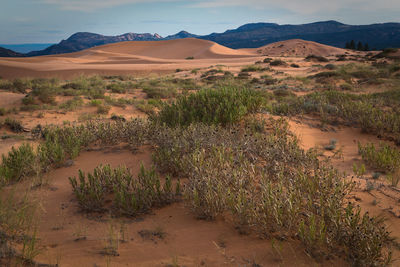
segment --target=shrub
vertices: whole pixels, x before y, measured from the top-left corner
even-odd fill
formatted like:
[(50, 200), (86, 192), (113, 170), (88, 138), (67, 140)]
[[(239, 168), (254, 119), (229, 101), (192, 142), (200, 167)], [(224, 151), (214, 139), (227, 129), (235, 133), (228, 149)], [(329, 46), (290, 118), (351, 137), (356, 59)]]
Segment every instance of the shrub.
[(177, 94), (177, 90), (174, 88), (165, 88), (147, 87), (149, 88), (144, 88), (143, 90), (147, 95), (148, 98), (154, 98), (158, 99), (171, 98), (176, 96)]
[(245, 115), (257, 111), (264, 101), (261, 93), (247, 88), (239, 88), (232, 86), (228, 86), (215, 89), (204, 89), (188, 96), (180, 96), (176, 101), (171, 104), (164, 104), (157, 116), (153, 116), (153, 120), (166, 124), (173, 127), (180, 125), (186, 126), (194, 122), (201, 122), (209, 124), (228, 124), (239, 121)]
[(293, 62), (290, 66), (293, 68), (299, 68), (300, 66), (298, 64), (294, 63)]
[(399, 168), (400, 164), (400, 151), (397, 149), (390, 146), (386, 144), (381, 143), (377, 149), (373, 143), (369, 143), (362, 145), (359, 141), (358, 145), (359, 153), (362, 157), (362, 159), (368, 163), (372, 167), (382, 172), (389, 173), (393, 173)]
[(97, 108), (97, 113), (100, 114), (108, 114), (111, 108), (110, 106), (106, 105), (98, 105)]
[(343, 252), (348, 260), (354, 265), (383, 264), (390, 261), (390, 252), (386, 249), (391, 241), (381, 218), (361, 213), (361, 209), (348, 202), (347, 197), (354, 185), (345, 180), (343, 175), (330, 166), (320, 162), (312, 151), (305, 152), (299, 147), (297, 138), (289, 132), (287, 122), (270, 120), (267, 126), (268, 132), (255, 132), (252, 128), (232, 126), (228, 129), (217, 126), (207, 126), (203, 124), (193, 124), (184, 129), (163, 127), (155, 133), (154, 140), (156, 147), (154, 161), (162, 171), (189, 178), (184, 190), (184, 195), (189, 207), (197, 218), (213, 219), (219, 216), (232, 218), (236, 228), (243, 233), (255, 232), (263, 237), (278, 238), (296, 237), (302, 241), (308, 253), (317, 258), (324, 257), (332, 253), (339, 255)]
[(113, 83), (108, 85), (107, 84), (107, 89), (112, 91), (114, 93), (123, 94), (127, 92), (127, 85), (123, 83)]
[(251, 65), (241, 69), (241, 72), (261, 72), (267, 70), (269, 69), (267, 69), (257, 65)]
[(193, 60), (195, 58), (193, 56), (189, 56), (189, 57), (184, 58), (187, 60)]
[(146, 170), (142, 164), (137, 179), (133, 179), (129, 171), (126, 167), (119, 167), (113, 170), (109, 165), (101, 166), (95, 168), (93, 174), (88, 173), (87, 178), (82, 171), (79, 171), (79, 181), (75, 178), (70, 178), (70, 182), (81, 209), (85, 211), (91, 212), (95, 211), (99, 212), (107, 210), (105, 206), (106, 197), (113, 195), (113, 206), (111, 209), (114, 214), (122, 216), (136, 216), (140, 214), (148, 212), (151, 208), (164, 206), (176, 200), (179, 192), (174, 191), (171, 179), (168, 176), (163, 186), (153, 167), (151, 170)]
[(4, 126), (5, 124), (11, 131), (16, 133), (20, 133), (24, 131), (24, 127), (22, 125), (21, 121), (15, 120), (17, 119), (10, 118), (6, 118), (4, 122)]
[(322, 56), (313, 55), (309, 55), (304, 59), (308, 61), (324, 62), (328, 62), (330, 61), (326, 58)]
[(2, 162), (0, 166), (0, 172), (1, 184), (6, 184), (18, 182), (24, 178), (35, 174), (35, 170), (36, 156), (33, 149), (31, 145), (27, 144), (23, 144), (18, 148), (13, 147), (7, 156), (2, 155)]
[(275, 60), (274, 60), (269, 63), (271, 67), (272, 66), (285, 66), (288, 64), (284, 61), (279, 59)]

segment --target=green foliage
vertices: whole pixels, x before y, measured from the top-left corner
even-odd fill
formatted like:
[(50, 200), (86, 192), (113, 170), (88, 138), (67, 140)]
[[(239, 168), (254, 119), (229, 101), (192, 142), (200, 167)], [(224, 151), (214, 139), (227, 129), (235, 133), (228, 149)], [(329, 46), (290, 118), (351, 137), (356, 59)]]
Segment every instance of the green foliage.
[(242, 117), (249, 113), (253, 113), (259, 109), (263, 103), (264, 99), (261, 92), (256, 91), (246, 88), (240, 88), (232, 86), (223, 86), (217, 89), (204, 89), (188, 96), (179, 96), (176, 101), (171, 104), (164, 104), (159, 113), (152, 119), (165, 124), (174, 127), (179, 125), (186, 126), (194, 122), (201, 122), (209, 124), (228, 124), (239, 121)]
[(72, 99), (68, 100), (63, 103), (59, 105), (59, 108), (63, 109), (67, 111), (73, 111), (80, 107), (84, 105), (84, 102), (82, 98), (78, 96), (76, 96)]
[(108, 114), (111, 108), (110, 106), (106, 105), (105, 105), (101, 104), (103, 105), (98, 105), (97, 108), (97, 113), (100, 114)]
[(324, 62), (328, 62), (330, 61), (326, 58), (322, 56), (313, 55), (309, 55), (304, 59), (308, 61)]
[(377, 148), (373, 143), (369, 143), (362, 145), (359, 141), (358, 145), (359, 153), (364, 161), (373, 168), (379, 171), (386, 173), (392, 173), (396, 171), (400, 166), (400, 151), (396, 148), (390, 146), (390, 145), (382, 143)]
[(163, 186), (161, 181), (154, 169), (146, 170), (142, 164), (137, 179), (134, 179), (126, 167), (111, 168), (110, 165), (96, 167), (92, 174), (85, 175), (81, 170), (79, 173), (79, 181), (75, 178), (69, 178), (75, 195), (82, 210), (90, 212), (97, 211), (106, 211), (105, 201), (108, 196), (113, 195), (113, 203), (112, 212), (117, 215), (122, 216), (136, 216), (140, 214), (148, 212), (151, 208), (164, 206), (176, 200), (177, 196), (174, 191), (171, 179), (168, 176)]
[(261, 67), (263, 66), (255, 65), (251, 65), (241, 69), (241, 72), (261, 72), (266, 70), (268, 69)]
[(269, 62), (270, 66), (286, 66), (287, 64), (286, 62), (280, 59), (277, 59)]
[(343, 175), (329, 165), (319, 161), (312, 151), (305, 152), (299, 147), (297, 139), (289, 132), (287, 124), (283, 121), (271, 121), (267, 122), (268, 132), (258, 131), (250, 127), (241, 128), (233, 126), (226, 128), (201, 124), (193, 124), (186, 128), (172, 128), (165, 127), (158, 130), (153, 137), (156, 145), (154, 160), (161, 171), (189, 179), (183, 192), (189, 207), (197, 218), (213, 219), (219, 216), (227, 216), (233, 220), (237, 229), (243, 233), (254, 232), (264, 237), (282, 238), (295, 237), (300, 239), (309, 253), (315, 257), (324, 257), (332, 253), (340, 255), (342, 250), (349, 261), (355, 265), (384, 264), (390, 261), (390, 253), (387, 249), (390, 239), (385, 226), (380, 218), (361, 214), (361, 210), (348, 202), (347, 197), (354, 185), (345, 180)]
[(6, 155), (2, 155), (2, 162), (0, 166), (0, 183), (1, 185), (13, 183), (17, 182), (27, 177), (32, 176), (35, 172), (36, 155), (32, 146), (28, 144), (23, 144), (18, 148), (12, 147), (11, 151)]
[(164, 88), (156, 87), (145, 87), (147, 88), (143, 88), (143, 90), (147, 95), (148, 98), (151, 98), (162, 99), (175, 97), (177, 95), (177, 91), (175, 88), (171, 87)]
[(15, 119), (7, 117), (4, 122), (4, 125), (8, 127), (11, 131), (16, 133), (20, 133), (24, 131), (24, 127), (22, 125), (21, 121), (19, 121)]

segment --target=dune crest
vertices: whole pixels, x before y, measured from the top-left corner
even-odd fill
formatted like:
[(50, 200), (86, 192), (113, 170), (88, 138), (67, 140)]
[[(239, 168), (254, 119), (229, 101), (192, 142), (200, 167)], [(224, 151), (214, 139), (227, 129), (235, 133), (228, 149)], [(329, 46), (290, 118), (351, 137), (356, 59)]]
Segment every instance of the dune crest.
[(259, 48), (253, 49), (240, 49), (245, 52), (252, 53), (250, 52), (256, 53), (260, 55), (271, 56), (296, 56), (305, 57), (309, 55), (326, 56), (344, 54), (349, 51), (339, 48), (318, 43), (299, 39), (293, 39), (291, 40), (281, 41), (264, 46)]

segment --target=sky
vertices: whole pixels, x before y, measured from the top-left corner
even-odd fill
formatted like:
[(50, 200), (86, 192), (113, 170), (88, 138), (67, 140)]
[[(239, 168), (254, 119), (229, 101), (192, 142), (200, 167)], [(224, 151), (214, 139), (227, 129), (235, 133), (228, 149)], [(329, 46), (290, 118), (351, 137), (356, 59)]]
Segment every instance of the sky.
[(336, 20), (343, 23), (356, 25), (389, 22), (400, 22), (400, 0), (394, 0), (229, 0), (101, 0), (1, 0), (0, 15), (0, 43), (5, 44), (38, 43), (57, 43), (76, 32), (92, 32), (107, 35), (118, 35), (129, 32), (142, 33), (156, 33), (165, 36), (185, 30), (195, 34), (204, 35), (214, 32), (223, 32), (229, 29), (233, 29), (247, 23), (260, 22), (269, 22), (283, 24), (299, 24), (330, 20)]

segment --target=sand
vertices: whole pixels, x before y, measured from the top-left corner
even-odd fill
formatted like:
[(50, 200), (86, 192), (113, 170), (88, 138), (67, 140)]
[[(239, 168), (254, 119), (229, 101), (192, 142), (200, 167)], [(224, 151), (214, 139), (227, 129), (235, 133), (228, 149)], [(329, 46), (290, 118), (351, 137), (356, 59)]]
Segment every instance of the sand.
[(348, 53), (353, 53), (348, 50), (334, 47), (310, 41), (307, 41), (299, 39), (293, 39), (291, 40), (283, 41), (270, 44), (259, 48), (253, 49), (241, 49), (241, 51), (251, 53), (256, 53), (260, 55), (269, 56), (292, 56), (305, 57), (309, 55), (326, 56), (336, 55)]

